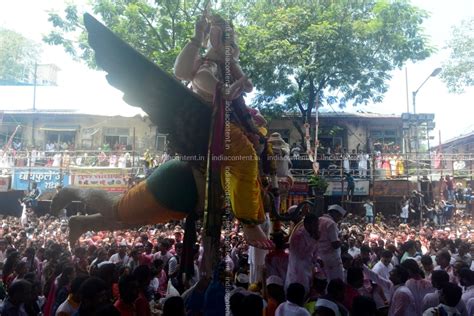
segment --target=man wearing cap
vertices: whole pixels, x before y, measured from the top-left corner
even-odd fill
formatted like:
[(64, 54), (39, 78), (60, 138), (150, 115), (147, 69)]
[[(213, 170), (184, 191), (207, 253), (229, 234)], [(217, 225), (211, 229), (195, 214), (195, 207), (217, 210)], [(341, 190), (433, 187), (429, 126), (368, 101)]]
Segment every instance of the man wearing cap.
[(313, 270), (317, 262), (317, 241), (320, 235), (318, 229), (318, 218), (314, 213), (310, 213), (305, 216), (304, 220), (297, 224), (292, 233), (289, 240), (289, 254), (287, 274), (286, 273), (285, 284), (286, 288), (293, 283), (299, 283), (303, 285), (306, 293), (308, 295), (313, 277)]
[(320, 237), (318, 241), (318, 248), (319, 256), (324, 264), (323, 269), (326, 275), (328, 282), (334, 279), (343, 279), (343, 269), (341, 255), (341, 248), (340, 250), (341, 243), (339, 239), (339, 230), (336, 224), (341, 221), (347, 211), (339, 205), (334, 204), (328, 207), (328, 212), (319, 218), (319, 227)]
[(289, 188), (293, 185), (293, 178), (290, 170), (292, 166), (291, 161), (289, 157), (289, 146), (283, 139), (279, 133), (275, 132), (270, 135), (268, 142), (271, 146), (274, 156), (276, 168), (276, 174), (278, 178), (279, 196), (280, 206), (280, 210), (287, 210), (286, 202), (288, 195)]

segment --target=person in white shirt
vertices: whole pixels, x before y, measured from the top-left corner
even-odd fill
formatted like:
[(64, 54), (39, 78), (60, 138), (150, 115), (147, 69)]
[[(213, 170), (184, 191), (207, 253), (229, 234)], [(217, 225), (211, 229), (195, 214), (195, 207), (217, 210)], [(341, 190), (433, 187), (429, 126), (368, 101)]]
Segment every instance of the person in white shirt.
[(364, 204), (363, 206), (364, 206), (366, 212), (365, 214), (366, 218), (366, 222), (372, 224), (373, 224), (374, 215), (373, 208), (373, 202), (370, 201), (370, 199), (367, 199)]
[(335, 204), (328, 207), (328, 213), (319, 218), (319, 227), (320, 237), (318, 241), (318, 251), (320, 259), (324, 262), (323, 269), (328, 282), (334, 279), (343, 279), (343, 269), (341, 255), (341, 243), (339, 239), (339, 231), (337, 223), (340, 222), (346, 213), (345, 209), (338, 205)]
[(423, 255), (420, 260), (423, 271), (425, 275), (425, 279), (431, 282), (431, 275), (434, 269), (433, 261), (430, 255)]
[(322, 298), (318, 298), (316, 302), (315, 308), (315, 312), (317, 312), (313, 315), (327, 315), (322, 312), (326, 311), (327, 313), (331, 312), (335, 315), (340, 315), (339, 309), (337, 304), (329, 300)]
[(438, 266), (435, 267), (435, 270), (442, 270), (446, 271), (449, 275), (450, 279), (450, 282), (457, 283), (456, 277), (454, 275), (454, 267), (450, 264), (451, 260), (451, 256), (449, 252), (446, 250), (440, 250), (437, 254), (435, 260), (438, 265)]
[(423, 312), (422, 305), (423, 300), (426, 294), (435, 292), (435, 289), (430, 281), (426, 280), (423, 272), (416, 261), (413, 259), (406, 259), (401, 265), (409, 271), (409, 280), (404, 284), (412, 293), (414, 297), (417, 316)]
[(386, 250), (382, 252), (381, 259), (376, 263), (372, 269), (372, 271), (373, 271), (383, 278), (387, 279), (388, 280), (390, 275), (390, 271), (394, 268), (391, 262), (392, 258), (393, 255), (391, 251), (387, 250)]
[(400, 217), (402, 222), (406, 224), (408, 220), (409, 212), (409, 203), (407, 200), (403, 205), (401, 210)]
[(159, 251), (156, 252), (153, 256), (153, 261), (157, 259), (158, 259), (162, 260), (165, 266), (167, 265), (169, 260), (173, 255), (170, 253), (171, 245), (169, 241), (170, 240), (164, 239), (159, 244)]
[(129, 256), (126, 254), (127, 246), (126, 242), (122, 241), (120, 244), (118, 253), (114, 254), (110, 257), (109, 261), (117, 265), (127, 265), (129, 261)]
[(469, 300), (470, 300), (474, 298), (474, 272), (467, 268), (463, 268), (458, 272), (460, 283), (464, 288), (465, 289), (461, 299), (467, 307)]
[(305, 288), (299, 283), (293, 283), (288, 286), (286, 293), (287, 297), (287, 301), (279, 305), (275, 312), (275, 316), (310, 316), (310, 313), (303, 307), (305, 298)]
[(352, 237), (350, 237), (348, 241), (349, 245), (348, 253), (354, 258), (355, 258), (360, 255), (360, 247), (359, 249), (356, 245), (356, 242), (354, 238)]
[(462, 314), (456, 309), (456, 306), (459, 302), (461, 300), (462, 290), (460, 287), (453, 283), (447, 282), (443, 287), (440, 294), (440, 304), (436, 307), (432, 307), (426, 310), (423, 314), (423, 316), (443, 315), (448, 316), (458, 316)]
[(384, 288), (390, 289), (391, 296), (390, 297), (390, 305), (388, 313), (388, 316), (410, 316), (417, 315), (416, 313), (415, 300), (413, 295), (409, 288), (405, 286), (405, 282), (409, 279), (409, 272), (402, 266), (398, 265), (393, 268), (390, 273), (390, 280), (384, 279), (364, 265), (364, 271), (371, 281)]
[(53, 157), (53, 160), (52, 167), (59, 167), (61, 166), (62, 156), (60, 153), (56, 153)]
[(361, 152), (358, 156), (359, 161), (358, 163), (359, 173), (360, 177), (366, 177), (367, 175), (368, 167), (368, 163), (369, 155), (365, 153)]
[(455, 263), (457, 261), (462, 261), (466, 263), (469, 268), (472, 264), (472, 260), (473, 262), (470, 252), (469, 254), (470, 248), (470, 244), (465, 242), (464, 242), (459, 246), (458, 253), (453, 255), (452, 254), (452, 259)]
[[(426, 294), (422, 302), (422, 311), (425, 311), (431, 308), (438, 306), (440, 303), (440, 296), (441, 290), (445, 284), (449, 283), (449, 276), (446, 271), (440, 270), (433, 271), (431, 279), (432, 285), (436, 290), (435, 292)], [(456, 307), (462, 316), (466, 316), (471, 314), (467, 314), (466, 307), (463, 301), (461, 299)]]
[(466, 307), (467, 309), (468, 315), (474, 315), (474, 298), (473, 298), (469, 300)]
[(124, 154), (121, 154), (118, 159), (118, 168), (122, 168), (122, 169), (126, 168), (126, 162), (127, 162), (126, 158)]

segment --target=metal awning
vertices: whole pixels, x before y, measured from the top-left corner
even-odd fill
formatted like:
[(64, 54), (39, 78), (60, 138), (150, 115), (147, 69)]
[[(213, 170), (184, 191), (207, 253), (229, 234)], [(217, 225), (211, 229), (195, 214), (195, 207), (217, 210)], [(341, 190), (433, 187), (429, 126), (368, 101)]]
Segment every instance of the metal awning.
[(80, 129), (80, 126), (78, 125), (44, 125), (44, 126), (39, 129), (42, 130), (47, 131), (66, 132), (75, 132)]

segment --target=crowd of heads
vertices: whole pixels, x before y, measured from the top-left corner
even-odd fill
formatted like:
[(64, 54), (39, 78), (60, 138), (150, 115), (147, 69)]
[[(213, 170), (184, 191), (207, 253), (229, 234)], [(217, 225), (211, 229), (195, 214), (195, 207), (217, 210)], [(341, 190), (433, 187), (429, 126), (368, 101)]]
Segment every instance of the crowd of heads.
[[(254, 282), (250, 279), (249, 248), (238, 228), (234, 228), (227, 239), (223, 231), (221, 259), (226, 264), (217, 269), (213, 278), (203, 277), (200, 270), (203, 251), (199, 235), (196, 245), (191, 249), (195, 267), (195, 274), (185, 280), (179, 277), (183, 246), (184, 231), (180, 223), (145, 226), (137, 230), (125, 230), (110, 232), (88, 232), (81, 236), (77, 244), (70, 248), (67, 239), (68, 226), (66, 220), (47, 215), (42, 217), (30, 216), (25, 226), (17, 218), (7, 217), (2, 219), (0, 230), (0, 251), (3, 263), (2, 273), (4, 306), (23, 306), (30, 316), (47, 307), (50, 314), (70, 299), (78, 303), (80, 315), (99, 315), (113, 314), (122, 306), (137, 306), (136, 302), (142, 300), (150, 311), (167, 315), (181, 315), (185, 310), (197, 312), (214, 308), (216, 300), (207, 303), (204, 293), (215, 291), (222, 294), (229, 280), (231, 285), (230, 307), (235, 315), (261, 315), (258, 311), (287, 302), (302, 306), (317, 298), (322, 298), (312, 309), (322, 315), (329, 315), (331, 302), (343, 302), (347, 285), (359, 290), (364, 284), (363, 265), (372, 266), (379, 261), (385, 264), (395, 264), (389, 279), (395, 284), (403, 284), (411, 277), (424, 277), (429, 273), (434, 286), (440, 290), (447, 289), (446, 275), (434, 269), (437, 265), (443, 269), (451, 265), (458, 284), (466, 286), (474, 284), (474, 277), (470, 269), (474, 251), (474, 225), (468, 217), (459, 212), (457, 224), (440, 228), (428, 227), (416, 228), (392, 219), (377, 218), (375, 224), (366, 224), (363, 218), (350, 214), (340, 219), (341, 243), (341, 256), (347, 279), (328, 282), (316, 272), (310, 293), (306, 293), (301, 284), (291, 284), (285, 288), (281, 278), (268, 274)], [(270, 236), (276, 246), (267, 256), (277, 252), (288, 254), (288, 239), (291, 229), (290, 225), (284, 224)], [(310, 213), (304, 218), (303, 226), (315, 240), (319, 238), (318, 217)], [(365, 315), (363, 306), (372, 306), (372, 300), (364, 296), (353, 300), (351, 308), (353, 315)], [(455, 301), (451, 294), (457, 292), (451, 289), (444, 300)], [(404, 256), (409, 259), (398, 265)]]

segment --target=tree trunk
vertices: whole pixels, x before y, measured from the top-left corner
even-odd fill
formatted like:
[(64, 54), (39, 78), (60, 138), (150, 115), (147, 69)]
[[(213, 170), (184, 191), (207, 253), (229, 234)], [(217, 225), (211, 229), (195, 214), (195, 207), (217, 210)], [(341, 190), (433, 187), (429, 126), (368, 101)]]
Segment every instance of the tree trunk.
[(292, 120), (293, 125), (296, 129), (299, 134), (300, 134), (301, 140), (301, 145), (302, 145), (304, 149), (306, 149), (305, 140), (305, 134), (303, 130), (299, 121), (297, 120)]

